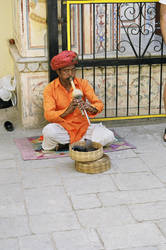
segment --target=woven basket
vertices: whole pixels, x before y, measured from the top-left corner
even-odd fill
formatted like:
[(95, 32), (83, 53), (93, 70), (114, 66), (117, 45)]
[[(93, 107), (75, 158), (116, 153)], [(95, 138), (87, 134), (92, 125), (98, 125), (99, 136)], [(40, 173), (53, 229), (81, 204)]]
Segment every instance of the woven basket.
[(72, 159), (76, 161), (83, 162), (94, 161), (101, 158), (103, 155), (103, 146), (100, 144), (96, 142), (92, 142), (92, 145), (95, 149), (96, 147), (96, 150), (87, 152), (85, 152), (75, 151), (71, 148), (76, 145), (83, 146), (85, 146), (85, 142), (83, 140), (82, 142), (78, 142), (74, 143), (69, 146), (69, 154)]
[(109, 156), (105, 154), (103, 154), (102, 158), (99, 159), (95, 161), (89, 162), (81, 162), (75, 161), (75, 166), (76, 170), (83, 173), (94, 174), (101, 173), (106, 171), (111, 168), (111, 165)]

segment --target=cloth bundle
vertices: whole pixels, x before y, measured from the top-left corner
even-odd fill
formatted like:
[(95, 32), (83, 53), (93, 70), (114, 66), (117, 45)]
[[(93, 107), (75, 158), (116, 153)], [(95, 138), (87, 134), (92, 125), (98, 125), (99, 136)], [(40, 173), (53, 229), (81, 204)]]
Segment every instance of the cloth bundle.
[[(11, 79), (13, 78), (9, 75), (6, 76), (0, 79), (0, 97), (1, 103), (6, 102), (6, 105), (11, 104), (10, 106), (15, 106), (16, 104), (16, 96), (14, 92), (15, 91), (16, 83), (15, 79)], [(1, 106), (3, 106), (2, 104)], [(5, 107), (5, 104), (4, 105)]]

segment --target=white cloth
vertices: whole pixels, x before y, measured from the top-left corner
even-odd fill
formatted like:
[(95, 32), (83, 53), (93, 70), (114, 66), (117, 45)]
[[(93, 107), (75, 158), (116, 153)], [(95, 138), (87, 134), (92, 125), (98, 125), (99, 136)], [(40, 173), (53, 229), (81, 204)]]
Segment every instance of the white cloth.
[[(43, 140), (42, 147), (44, 150), (51, 150), (55, 149), (58, 144), (65, 144), (70, 143), (70, 138), (68, 133), (61, 125), (54, 123), (50, 123), (44, 127), (42, 132), (43, 136)], [(104, 146), (111, 143), (116, 140), (116, 139), (113, 132), (100, 123), (98, 124), (91, 124), (88, 128), (87, 132), (86, 133), (82, 138), (81, 140), (82, 142), (85, 138), (99, 143)]]
[(166, 0), (159, 0), (159, 3), (164, 4), (166, 4)]
[(13, 106), (16, 105), (16, 96), (14, 92), (16, 87), (16, 82), (15, 77), (13, 80), (12, 77), (9, 75), (6, 76), (1, 78), (0, 81), (0, 98), (4, 101), (9, 101), (11, 99)]
[(55, 123), (50, 123), (44, 127), (42, 131), (43, 137), (42, 148), (45, 150), (51, 150), (55, 149), (55, 147), (59, 144), (65, 144), (69, 143), (70, 139), (68, 132), (60, 125)]
[(98, 123), (100, 124), (96, 124), (96, 126), (94, 126), (92, 131), (91, 140), (99, 143), (104, 146), (111, 143), (116, 140), (116, 139), (113, 132), (109, 129), (105, 127), (102, 123)]

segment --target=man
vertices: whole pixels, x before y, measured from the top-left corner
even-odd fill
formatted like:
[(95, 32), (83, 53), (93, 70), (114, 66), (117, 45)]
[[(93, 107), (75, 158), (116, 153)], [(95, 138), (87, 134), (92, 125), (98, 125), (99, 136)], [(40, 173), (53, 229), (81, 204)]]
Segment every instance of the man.
[[(161, 31), (165, 45), (166, 43), (166, 0), (159, 0), (160, 6), (160, 25)], [(166, 111), (166, 85), (165, 83), (164, 89), (163, 96), (165, 111)], [(166, 129), (165, 129), (163, 137), (163, 139), (166, 143)]]
[[(82, 114), (82, 110), (86, 110), (87, 113), (90, 118), (93, 118), (103, 110), (103, 104), (101, 100), (97, 97), (93, 89), (87, 80), (81, 79), (75, 77), (76, 70), (75, 66), (78, 62), (77, 54), (75, 52), (66, 50), (53, 57), (51, 61), (51, 69), (57, 71), (58, 77), (46, 86), (44, 90), (44, 113), (45, 117), (49, 124), (44, 127), (42, 132), (43, 134), (43, 139), (42, 148), (45, 150), (59, 150), (65, 148), (69, 143), (73, 143), (82, 140), (87, 139), (101, 143), (103, 146), (111, 142), (115, 139), (113, 133), (108, 129), (101, 124), (89, 124), (88, 120), (86, 116)], [(82, 94), (82, 98), (77, 98), (73, 97), (73, 90), (70, 79), (73, 79), (75, 87), (80, 90)]]

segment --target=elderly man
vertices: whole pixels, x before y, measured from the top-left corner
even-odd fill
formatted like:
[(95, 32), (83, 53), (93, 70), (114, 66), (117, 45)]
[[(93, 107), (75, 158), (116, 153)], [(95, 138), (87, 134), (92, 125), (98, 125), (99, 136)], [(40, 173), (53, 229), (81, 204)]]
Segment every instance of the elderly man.
[[(160, 4), (160, 25), (161, 31), (165, 45), (166, 43), (166, 0), (159, 0)], [(165, 111), (166, 111), (166, 85), (165, 83), (164, 89), (163, 96)], [(166, 143), (166, 129), (165, 129), (163, 137), (163, 139)]]
[[(114, 135), (111, 131), (101, 124), (90, 124), (88, 120), (86, 115), (82, 114), (82, 111), (85, 110), (90, 118), (93, 118), (103, 110), (103, 104), (101, 100), (97, 97), (93, 89), (87, 80), (81, 79), (75, 77), (76, 70), (75, 66), (78, 62), (77, 54), (75, 52), (66, 50), (53, 57), (51, 61), (51, 68), (57, 72), (58, 77), (46, 86), (44, 90), (44, 113), (45, 117), (49, 124), (44, 127), (42, 132), (43, 134), (43, 141), (42, 146), (44, 150), (59, 150), (68, 147), (69, 143), (73, 143), (82, 140), (87, 139), (101, 143), (103, 146), (111, 142), (115, 139)], [(71, 84), (71, 80), (72, 78), (76, 89), (80, 90), (82, 94), (82, 98), (76, 98), (72, 96), (73, 88)]]

